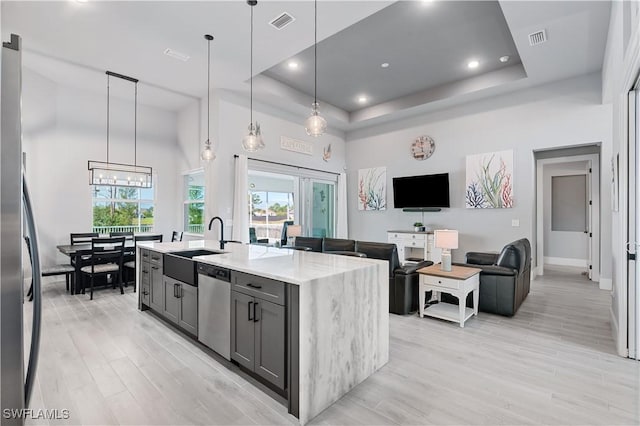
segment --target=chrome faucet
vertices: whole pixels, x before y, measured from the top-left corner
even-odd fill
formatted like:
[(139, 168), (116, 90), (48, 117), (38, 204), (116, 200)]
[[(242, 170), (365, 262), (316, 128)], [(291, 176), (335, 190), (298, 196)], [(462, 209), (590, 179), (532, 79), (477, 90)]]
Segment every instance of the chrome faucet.
[(211, 230), (213, 223), (216, 219), (220, 221), (220, 249), (222, 250), (224, 249), (224, 245), (226, 241), (224, 239), (224, 224), (222, 218), (218, 216), (216, 216), (211, 219), (208, 226), (208, 230)]

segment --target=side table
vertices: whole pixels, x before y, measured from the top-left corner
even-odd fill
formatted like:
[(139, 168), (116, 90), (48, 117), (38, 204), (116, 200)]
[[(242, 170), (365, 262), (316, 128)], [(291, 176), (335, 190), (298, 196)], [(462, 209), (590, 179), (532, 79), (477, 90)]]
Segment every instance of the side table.
[[(429, 316), (459, 323), (462, 328), (466, 320), (472, 316), (478, 314), (479, 294), (479, 276), (481, 269), (453, 265), (451, 272), (442, 271), (440, 263), (416, 270), (419, 274), (419, 317)], [(438, 300), (440, 293), (448, 293), (458, 298), (459, 302), (458, 306), (452, 304), (440, 302), (425, 308), (425, 294), (428, 290), (438, 294)], [(467, 295), (473, 291), (473, 309), (466, 307)]]

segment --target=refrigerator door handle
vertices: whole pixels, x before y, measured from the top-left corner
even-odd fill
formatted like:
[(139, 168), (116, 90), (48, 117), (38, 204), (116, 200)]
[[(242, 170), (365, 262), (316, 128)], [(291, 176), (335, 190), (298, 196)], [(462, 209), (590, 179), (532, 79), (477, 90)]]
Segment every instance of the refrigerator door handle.
[(23, 173), (23, 194), (25, 221), (28, 235), (31, 237), (31, 247), (33, 287), (33, 316), (31, 340), (30, 351), (25, 384), (25, 406), (28, 407), (31, 395), (33, 391), (40, 346), (40, 339), (42, 308), (41, 276), (38, 241), (35, 221), (27, 184)]

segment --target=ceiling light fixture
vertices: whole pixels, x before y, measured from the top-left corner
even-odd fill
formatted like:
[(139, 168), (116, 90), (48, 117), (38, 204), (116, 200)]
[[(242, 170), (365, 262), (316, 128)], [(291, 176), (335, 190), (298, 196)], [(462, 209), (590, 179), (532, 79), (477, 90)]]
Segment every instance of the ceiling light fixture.
[(288, 64), (287, 63), (289, 69), (294, 70), (296, 70), (300, 67), (299, 66), (298, 62), (294, 61), (289, 61)]
[(479, 67), (480, 62), (476, 60), (472, 60), (468, 62), (467, 67), (470, 69), (475, 69)]
[(387, 68), (391, 65), (387, 62), (385, 62), (381, 64), (381, 67), (383, 68)]
[(501, 56), (499, 59), (500, 62), (505, 63), (509, 61), (510, 57), (511, 56), (506, 55), (505, 56)]
[(317, 101), (317, 0), (314, 0), (314, 101), (312, 105), (312, 112), (305, 122), (305, 129), (308, 135), (316, 137), (321, 136), (326, 130), (328, 121), (319, 114), (319, 105)]
[[(134, 78), (108, 71), (106, 71), (107, 79), (107, 115), (106, 162), (96, 161), (88, 161), (89, 179), (89, 185), (105, 185), (129, 187), (152, 188), (152, 168), (150, 167), (137, 165), (137, 85), (139, 80)], [(134, 165), (129, 164), (113, 163), (109, 161), (110, 97), (110, 78), (111, 76), (135, 83), (134, 100)]]
[(368, 99), (365, 95), (362, 95), (358, 97), (357, 101), (361, 104), (367, 103)]
[(210, 47), (211, 41), (215, 38), (207, 33), (204, 37), (207, 41), (208, 50), (207, 83), (207, 138), (204, 144), (204, 148), (200, 155), (201, 159), (208, 162), (216, 158), (215, 154), (212, 149), (211, 145), (210, 134), (210, 79), (211, 73), (210, 69), (211, 65), (211, 49)]
[(190, 58), (190, 56), (186, 54), (176, 51), (170, 48), (168, 48), (164, 50), (164, 54), (175, 59), (177, 59), (184, 62), (188, 61)]
[(265, 147), (259, 124), (253, 122), (253, 9), (256, 4), (257, 6), (257, 0), (247, 0), (247, 3), (250, 7), (251, 12), (250, 43), (250, 124), (248, 128), (249, 132), (248, 135), (243, 138), (242, 142), (243, 150), (250, 152), (254, 152)]

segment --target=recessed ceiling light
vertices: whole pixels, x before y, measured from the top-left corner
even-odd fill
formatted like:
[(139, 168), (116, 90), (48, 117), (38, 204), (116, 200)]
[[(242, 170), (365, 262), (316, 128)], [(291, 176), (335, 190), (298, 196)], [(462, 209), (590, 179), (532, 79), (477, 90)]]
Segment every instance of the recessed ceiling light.
[(507, 55), (503, 56), (502, 55), (499, 59), (500, 62), (505, 63), (509, 61), (510, 57)]
[(479, 61), (475, 60), (470, 60), (467, 65), (469, 69), (474, 69), (479, 67)]
[(363, 104), (367, 103), (368, 99), (367, 96), (363, 95), (359, 95), (357, 99), (358, 103)]
[(287, 65), (289, 69), (294, 70), (298, 69), (299, 67), (299, 66), (298, 62), (294, 61), (289, 61)]
[(75, 0), (75, 2), (80, 3), (86, 3), (89, 1), (87, 0)]
[(387, 62), (385, 62), (381, 64), (381, 67), (383, 68), (387, 68), (391, 65)]

